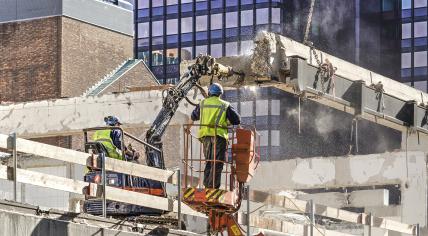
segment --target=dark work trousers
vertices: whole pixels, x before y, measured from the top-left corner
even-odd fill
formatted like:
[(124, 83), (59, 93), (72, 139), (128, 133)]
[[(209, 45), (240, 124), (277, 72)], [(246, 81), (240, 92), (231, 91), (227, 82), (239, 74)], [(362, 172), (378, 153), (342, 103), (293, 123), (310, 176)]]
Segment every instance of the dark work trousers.
[[(208, 136), (202, 138), (204, 153), (206, 160), (214, 160), (214, 144), (215, 144), (216, 160), (225, 161), (226, 150), (227, 146), (227, 140), (221, 137), (217, 136), (216, 143), (214, 141), (214, 137)], [(221, 175), (223, 168), (223, 163), (217, 162), (215, 165), (215, 177), (214, 175), (215, 181), (213, 186), (213, 177), (214, 167), (213, 162), (209, 162), (207, 161), (205, 166), (204, 175), (204, 186), (207, 188), (220, 188), (221, 182)]]

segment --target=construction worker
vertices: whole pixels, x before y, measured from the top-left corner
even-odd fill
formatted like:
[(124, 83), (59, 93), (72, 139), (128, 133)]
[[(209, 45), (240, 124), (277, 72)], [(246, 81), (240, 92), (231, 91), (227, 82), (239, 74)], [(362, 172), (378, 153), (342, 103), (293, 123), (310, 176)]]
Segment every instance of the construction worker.
[[(106, 129), (104, 130), (97, 130), (93, 135), (93, 140), (102, 143), (105, 148), (107, 153), (106, 153), (108, 157), (121, 160), (123, 159), (121, 154), (122, 148), (122, 131), (119, 129)], [(109, 126), (120, 127), (121, 124), (118, 118), (114, 116), (108, 116), (104, 118), (105, 123)]]
[[(220, 97), (223, 93), (223, 89), (221, 85), (217, 83), (214, 83), (209, 86), (208, 93), (208, 97), (203, 100), (198, 106), (196, 106), (191, 115), (191, 123), (200, 119), (199, 137), (204, 146), (204, 153), (206, 160), (214, 160), (214, 149), (215, 151), (215, 160), (221, 161), (225, 161), (228, 137), (228, 131), (227, 127), (229, 122), (232, 125), (240, 125), (241, 120), (240, 116), (234, 108), (228, 102), (221, 99)], [(223, 167), (223, 163), (217, 162), (213, 165), (213, 161), (207, 161), (204, 170), (204, 185), (208, 188), (220, 188), (221, 180), (221, 174)], [(213, 181), (213, 174), (215, 174), (214, 178), (214, 184)], [(215, 173), (214, 173), (214, 167), (215, 165)]]

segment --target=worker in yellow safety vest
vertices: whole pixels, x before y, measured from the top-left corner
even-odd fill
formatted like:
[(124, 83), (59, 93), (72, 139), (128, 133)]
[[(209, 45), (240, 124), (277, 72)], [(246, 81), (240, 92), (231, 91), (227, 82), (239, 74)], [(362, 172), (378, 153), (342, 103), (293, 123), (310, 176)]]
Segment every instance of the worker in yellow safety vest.
[[(122, 153), (121, 155), (122, 147), (122, 133), (121, 129), (106, 129), (104, 130), (99, 130), (95, 131), (92, 137), (94, 141), (102, 143), (105, 148), (107, 153), (106, 154), (108, 157), (116, 159), (123, 160)], [(108, 116), (104, 118), (105, 123), (109, 126), (120, 127), (121, 124), (118, 118), (114, 116)]]
[[(214, 149), (215, 151), (215, 159), (219, 161), (225, 161), (228, 138), (228, 131), (227, 127), (229, 123), (232, 125), (240, 125), (241, 120), (240, 116), (235, 109), (231, 106), (229, 102), (223, 100), (219, 97), (223, 94), (223, 89), (221, 85), (217, 83), (214, 83), (209, 86), (208, 93), (208, 97), (201, 101), (199, 105), (196, 106), (191, 115), (191, 123), (200, 119), (199, 135), (198, 136), (203, 144), (204, 153), (206, 160), (213, 160), (214, 158)], [(204, 170), (204, 185), (208, 188), (219, 188), (221, 184), (221, 174), (223, 167), (223, 163), (217, 162), (213, 165), (212, 161), (207, 161)], [(215, 174), (214, 171), (214, 167), (215, 165)]]

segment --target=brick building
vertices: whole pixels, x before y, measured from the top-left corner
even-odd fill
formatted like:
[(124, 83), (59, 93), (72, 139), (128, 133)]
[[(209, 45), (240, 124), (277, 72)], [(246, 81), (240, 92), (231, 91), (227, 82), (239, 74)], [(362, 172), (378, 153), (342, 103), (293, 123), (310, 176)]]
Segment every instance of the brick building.
[[(0, 10), (0, 79), (0, 102), (19, 102), (79, 96), (125, 60), (133, 57), (133, 12), (104, 2), (91, 0), (43, 0), (38, 2), (18, 1), (6, 1)], [(143, 85), (141, 77), (137, 79), (136, 75), (152, 77), (143, 64), (135, 68), (123, 78), (113, 85), (109, 91), (121, 89), (127, 86), (139, 86)]]
[[(52, 0), (44, 0), (35, 2), (6, 1), (0, 10), (0, 102), (22, 102), (80, 96), (90, 87), (94, 85), (115, 68), (126, 60), (133, 57), (133, 12), (104, 2), (91, 0), (64, 0), (60, 1)], [(153, 76), (144, 64), (140, 63), (131, 70), (119, 80), (113, 83), (104, 93), (123, 91), (126, 87), (133, 86), (153, 85), (157, 84)], [(70, 136), (37, 139), (43, 142), (68, 148), (72, 148), (72, 140)]]

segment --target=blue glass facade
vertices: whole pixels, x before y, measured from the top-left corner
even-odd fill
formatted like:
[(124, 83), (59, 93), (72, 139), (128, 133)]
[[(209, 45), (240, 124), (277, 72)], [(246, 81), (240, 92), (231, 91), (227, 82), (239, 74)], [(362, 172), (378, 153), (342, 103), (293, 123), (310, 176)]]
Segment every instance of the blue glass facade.
[(250, 54), (252, 46), (252, 41), (257, 31), (266, 30), (283, 33), (284, 5), (283, 0), (150, 0), (137, 0), (136, 5), (137, 56), (145, 60), (161, 83), (176, 83), (179, 77), (179, 64), (181, 60), (189, 60), (201, 53), (207, 53), (216, 57)]
[(428, 27), (427, 23), (428, 15), (427, 0), (401, 0), (401, 80), (405, 83), (425, 92), (427, 91), (428, 69), (427, 60), (428, 62), (428, 56), (427, 52), (428, 48), (427, 36)]

